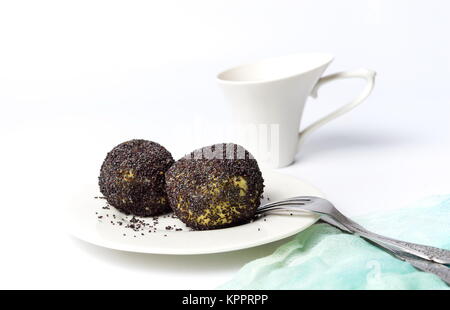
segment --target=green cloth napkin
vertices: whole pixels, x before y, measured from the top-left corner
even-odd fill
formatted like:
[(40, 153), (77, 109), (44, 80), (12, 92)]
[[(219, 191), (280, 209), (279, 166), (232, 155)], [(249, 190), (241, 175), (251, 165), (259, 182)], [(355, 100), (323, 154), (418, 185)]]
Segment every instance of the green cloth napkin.
[[(232, 280), (220, 287), (220, 289), (450, 289), (446, 284), (434, 275), (419, 271), (407, 263), (395, 258), (359, 237), (343, 233), (339, 230), (325, 223), (319, 223), (300, 233), (291, 241), (277, 249), (272, 255), (253, 261), (245, 265)], [(433, 197), (420, 201), (413, 206), (385, 214), (376, 214), (356, 219), (360, 224), (373, 231), (384, 235), (403, 240), (450, 249), (450, 195)]]

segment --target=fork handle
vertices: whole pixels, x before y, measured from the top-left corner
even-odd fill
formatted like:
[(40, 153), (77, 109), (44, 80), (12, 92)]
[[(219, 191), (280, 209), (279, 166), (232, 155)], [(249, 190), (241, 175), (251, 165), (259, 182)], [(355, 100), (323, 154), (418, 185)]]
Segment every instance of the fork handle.
[(348, 225), (354, 232), (366, 238), (371, 239), (382, 242), (389, 245), (394, 246), (410, 254), (442, 264), (450, 264), (450, 251), (430, 246), (407, 242), (383, 236), (372, 232), (368, 230), (356, 223), (348, 219)]
[[(388, 252), (395, 257), (399, 259), (407, 262), (416, 268), (425, 272), (434, 274), (440, 278), (450, 286), (450, 269), (444, 265), (417, 257), (412, 256), (398, 250), (398, 248), (394, 248), (390, 246), (379, 241), (375, 241), (372, 239), (366, 238), (379, 247), (384, 249)], [(352, 233), (351, 228), (348, 227), (327, 215), (322, 215), (321, 220), (346, 232)]]
[(402, 259), (410, 264), (416, 268), (425, 272), (431, 273), (436, 275), (446, 283), (450, 286), (450, 268), (449, 268), (444, 265), (415, 257), (407, 257), (403, 255), (395, 254), (401, 259)]
[(407, 242), (391, 238), (374, 233), (368, 230), (363, 227), (336, 210), (332, 214), (333, 217), (342, 222), (355, 233), (361, 236), (375, 241), (379, 241), (384, 243), (395, 247), (405, 252), (419, 257), (425, 259), (433, 261), (437, 263), (444, 264), (450, 264), (450, 251), (448, 250), (430, 246)]

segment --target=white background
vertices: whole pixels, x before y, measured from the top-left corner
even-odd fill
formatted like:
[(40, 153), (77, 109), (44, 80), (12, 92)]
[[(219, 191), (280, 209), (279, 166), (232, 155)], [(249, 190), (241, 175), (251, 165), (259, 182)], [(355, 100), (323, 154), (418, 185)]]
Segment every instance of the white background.
[[(162, 143), (178, 157), (203, 143), (223, 142), (223, 133), (220, 129), (229, 119), (229, 111), (214, 81), (216, 73), (229, 67), (261, 58), (305, 51), (320, 51), (334, 53), (336, 58), (327, 73), (366, 67), (378, 71), (376, 90), (366, 103), (312, 135), (302, 147), (295, 164), (280, 171), (305, 179), (320, 188), (343, 212), (353, 216), (379, 210), (386, 211), (401, 207), (426, 195), (450, 193), (450, 44), (448, 38), (450, 3), (443, 0), (414, 1), (408, 0), (221, 1), (4, 1), (0, 2), (0, 114), (1, 162), (0, 179), (1, 207), (0, 288), (213, 288), (230, 278), (245, 262), (271, 253), (281, 242), (235, 253), (189, 257), (138, 255), (107, 250), (83, 243), (65, 233), (61, 213), (78, 188), (96, 178), (103, 156), (115, 145), (130, 138), (144, 138)], [(323, 88), (319, 99), (310, 101), (305, 112), (304, 125), (354, 97), (363, 86), (358, 81), (343, 81)], [(189, 138), (195, 124), (207, 126), (201, 141)]]

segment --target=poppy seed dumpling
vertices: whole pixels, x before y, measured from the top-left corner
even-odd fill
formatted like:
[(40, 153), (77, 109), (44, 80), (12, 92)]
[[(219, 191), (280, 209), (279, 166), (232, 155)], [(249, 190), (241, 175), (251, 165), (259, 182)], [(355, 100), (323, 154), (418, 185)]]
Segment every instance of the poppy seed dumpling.
[(246, 223), (254, 217), (256, 209), (259, 205), (264, 186), (261, 172), (256, 161), (243, 147), (233, 144), (217, 144), (197, 150), (177, 161), (166, 173), (166, 189), (171, 206), (176, 216), (188, 226), (198, 230), (214, 229), (228, 227)]
[(170, 208), (165, 190), (165, 181), (164, 176), (166, 171), (174, 162), (172, 156), (164, 147), (157, 143), (144, 140), (132, 140), (120, 144), (113, 148), (107, 155), (101, 167), (99, 179), (100, 190), (109, 204), (126, 214), (131, 214), (139, 216), (154, 216), (169, 212)]

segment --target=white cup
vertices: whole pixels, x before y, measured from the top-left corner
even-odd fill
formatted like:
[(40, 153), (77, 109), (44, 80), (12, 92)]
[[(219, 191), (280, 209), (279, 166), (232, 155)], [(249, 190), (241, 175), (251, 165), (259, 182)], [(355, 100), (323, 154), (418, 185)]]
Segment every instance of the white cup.
[[(232, 68), (217, 75), (218, 82), (224, 93), (226, 99), (231, 105), (235, 133), (233, 142), (240, 144), (249, 150), (258, 161), (263, 165), (279, 168), (290, 165), (294, 160), (300, 141), (308, 134), (324, 124), (349, 111), (361, 103), (368, 97), (374, 86), (375, 72), (367, 69), (337, 73), (321, 77), (328, 66), (333, 60), (333, 55), (320, 53), (301, 53), (282, 57), (274, 58)], [(356, 99), (315, 122), (299, 133), (301, 119), (306, 101), (309, 95), (316, 97), (318, 89), (325, 83), (340, 78), (364, 78), (367, 82), (366, 87)]]

